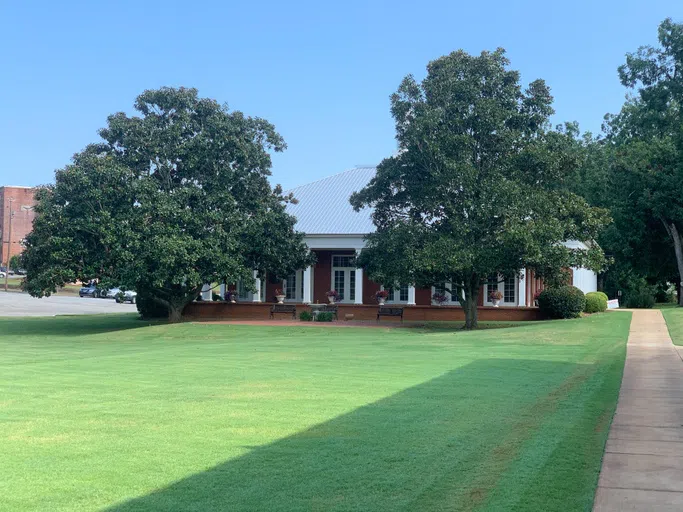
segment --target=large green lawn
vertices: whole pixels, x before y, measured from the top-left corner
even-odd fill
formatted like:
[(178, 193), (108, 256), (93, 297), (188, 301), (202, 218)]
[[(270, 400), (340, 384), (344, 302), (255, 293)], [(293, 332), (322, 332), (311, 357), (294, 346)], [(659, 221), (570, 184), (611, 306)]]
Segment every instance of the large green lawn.
[(578, 320), (536, 323), (519, 327), (468, 332), (437, 330), (311, 327), (263, 327), (191, 324), (150, 326), (129, 316), (71, 317), (52, 319), (0, 319), (0, 510), (231, 511), (349, 510), (366, 511), (517, 510), (540, 511), (590, 510), (607, 432), (615, 407), (623, 366), (630, 313), (607, 313)]
[(661, 308), (663, 314), (672, 340), (675, 345), (683, 345), (683, 308), (679, 307), (675, 304), (667, 304), (667, 307)]

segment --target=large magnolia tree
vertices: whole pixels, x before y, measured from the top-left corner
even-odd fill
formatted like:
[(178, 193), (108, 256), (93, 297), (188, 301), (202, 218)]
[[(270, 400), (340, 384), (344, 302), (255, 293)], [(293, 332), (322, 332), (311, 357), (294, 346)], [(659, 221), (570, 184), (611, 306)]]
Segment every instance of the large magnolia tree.
[(285, 204), (294, 198), (283, 195), (279, 187), (272, 189), (268, 181), (271, 165), (270, 150), (282, 151), (286, 144), (271, 124), (262, 119), (248, 117), (208, 99), (199, 98), (195, 89), (164, 88), (145, 92), (134, 102), (138, 117), (119, 113), (109, 116), (107, 126), (100, 131), (103, 142), (91, 145), (74, 157), (72, 164), (56, 172), (55, 184), (40, 188), (33, 231), (27, 238), (23, 260), (27, 271), (25, 287), (34, 297), (48, 295), (67, 282), (98, 279), (103, 287), (115, 285), (138, 291), (138, 307), (143, 314), (161, 308), (173, 322), (179, 320), (184, 306), (195, 298), (204, 283), (241, 281), (253, 286), (254, 269), (260, 275), (283, 276), (310, 263), (301, 233), (294, 232), (295, 218), (285, 213)]
[[(359, 262), (374, 280), (387, 284), (407, 282), (426, 287), (442, 282), (454, 283), (449, 292), (462, 303), (466, 316), (466, 328), (477, 328), (477, 304), (480, 287), (492, 276), (503, 278), (518, 276), (522, 268), (533, 268), (550, 282), (560, 282), (565, 268), (578, 265), (600, 271), (604, 264), (604, 254), (594, 241), (599, 230), (609, 221), (605, 211), (588, 205), (584, 199), (566, 190), (565, 177), (573, 174), (576, 163), (573, 138), (567, 133), (548, 130), (552, 99), (549, 88), (539, 79), (522, 88), (518, 71), (511, 70), (503, 49), (472, 56), (460, 50), (429, 63), (427, 76), (421, 83), (407, 75), (390, 101), (400, 151), (380, 163), (375, 179), (350, 199), (355, 207), (373, 206), (376, 232), (369, 236)], [(587, 241), (587, 249), (566, 247), (563, 242), (570, 240)]]

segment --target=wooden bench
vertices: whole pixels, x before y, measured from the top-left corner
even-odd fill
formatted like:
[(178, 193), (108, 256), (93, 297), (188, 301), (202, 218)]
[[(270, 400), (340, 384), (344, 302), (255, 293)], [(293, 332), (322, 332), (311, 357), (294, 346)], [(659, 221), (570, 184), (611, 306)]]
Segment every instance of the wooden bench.
[(324, 307), (319, 310), (319, 312), (325, 312), (332, 313), (334, 317), (335, 320), (338, 320), (338, 305), (325, 305)]
[(296, 319), (296, 305), (275, 304), (271, 307), (270, 314), (270, 318), (273, 319), (275, 314), (281, 313), (284, 314), (292, 314), (292, 319)]
[(380, 306), (378, 309), (377, 318), (377, 322), (379, 322), (381, 316), (388, 316), (393, 317), (400, 316), (402, 323), (403, 321), (403, 316), (404, 308)]

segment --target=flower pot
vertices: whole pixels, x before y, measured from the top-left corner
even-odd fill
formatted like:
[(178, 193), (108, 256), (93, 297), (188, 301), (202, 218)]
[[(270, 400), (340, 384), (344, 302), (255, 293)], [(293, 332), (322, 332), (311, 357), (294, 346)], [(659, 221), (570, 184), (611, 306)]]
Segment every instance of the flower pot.
[(231, 298), (230, 303), (235, 304), (236, 302), (237, 301), (233, 298)]
[(286, 296), (284, 295), (277, 295), (276, 298), (278, 302), (278, 304), (283, 304), (284, 300)]
[(380, 306), (382, 306), (386, 303), (385, 302), (386, 299), (382, 297), (378, 297), (377, 299)]
[(335, 298), (333, 297), (328, 297), (328, 300), (330, 304), (335, 304)]
[(493, 307), (499, 307), (500, 299), (492, 299)]

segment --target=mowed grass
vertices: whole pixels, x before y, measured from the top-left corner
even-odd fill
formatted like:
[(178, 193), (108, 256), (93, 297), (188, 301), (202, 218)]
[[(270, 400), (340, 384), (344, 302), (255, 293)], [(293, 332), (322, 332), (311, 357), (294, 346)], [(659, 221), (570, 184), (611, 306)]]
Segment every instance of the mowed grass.
[(665, 319), (670, 336), (675, 345), (683, 345), (683, 308), (679, 307), (675, 304), (670, 305), (668, 304), (664, 307), (660, 308)]
[(534, 323), (519, 327), (468, 332), (447, 330), (213, 325), (202, 324), (148, 325), (132, 316), (69, 317), (46, 319), (0, 319), (0, 510), (228, 511), (389, 511), (494, 510), (561, 511), (590, 510), (608, 429), (615, 407), (623, 366), (630, 313), (609, 313), (576, 320)]

